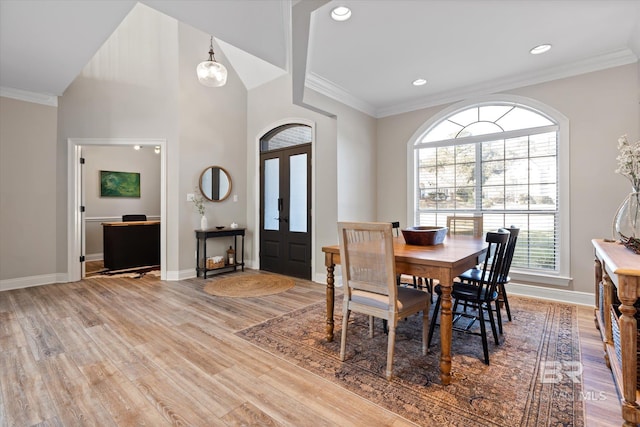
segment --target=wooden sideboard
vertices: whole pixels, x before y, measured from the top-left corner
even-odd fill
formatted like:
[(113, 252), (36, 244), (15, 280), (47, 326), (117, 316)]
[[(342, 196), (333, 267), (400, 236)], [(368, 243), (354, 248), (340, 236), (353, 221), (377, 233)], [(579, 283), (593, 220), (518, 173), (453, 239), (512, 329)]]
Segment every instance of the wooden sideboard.
[(104, 267), (111, 271), (150, 266), (156, 266), (160, 264), (160, 221), (130, 221), (128, 222), (108, 222), (102, 223), (103, 229), (103, 247)]
[(624, 426), (637, 426), (640, 422), (640, 387), (638, 387), (638, 355), (637, 302), (640, 295), (640, 256), (618, 243), (599, 240), (592, 240), (595, 251), (595, 284), (596, 306), (595, 311), (596, 325), (600, 331), (604, 346), (604, 357), (612, 372), (620, 397)]

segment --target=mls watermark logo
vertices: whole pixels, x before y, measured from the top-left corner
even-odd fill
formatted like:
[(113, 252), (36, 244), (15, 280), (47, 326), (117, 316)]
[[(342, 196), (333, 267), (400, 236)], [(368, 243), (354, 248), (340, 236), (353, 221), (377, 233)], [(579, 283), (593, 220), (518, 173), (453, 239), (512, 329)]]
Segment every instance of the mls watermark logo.
[[(540, 378), (541, 383), (552, 384), (560, 384), (566, 377), (573, 383), (581, 383), (580, 377), (583, 371), (583, 366), (581, 362), (573, 361), (567, 361), (563, 362), (557, 361), (545, 362), (541, 363)], [(600, 401), (608, 399), (604, 391), (581, 391), (577, 398), (584, 401)], [(576, 398), (571, 395), (564, 396), (560, 393), (556, 398)]]
[(550, 361), (541, 363), (540, 380), (543, 383), (560, 384), (565, 376), (569, 378), (574, 383), (580, 383), (580, 377), (583, 371), (583, 367), (581, 362), (573, 361), (566, 361), (562, 362), (558, 361)]

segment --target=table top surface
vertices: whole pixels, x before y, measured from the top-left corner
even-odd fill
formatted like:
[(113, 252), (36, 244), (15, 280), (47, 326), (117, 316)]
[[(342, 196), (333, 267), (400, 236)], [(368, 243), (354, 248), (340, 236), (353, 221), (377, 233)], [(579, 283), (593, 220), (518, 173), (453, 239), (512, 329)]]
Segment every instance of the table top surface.
[[(451, 264), (470, 257), (474, 257), (486, 250), (487, 244), (483, 238), (477, 238), (470, 236), (447, 236), (442, 244), (429, 246), (407, 245), (402, 236), (394, 238), (394, 252), (396, 261), (405, 261), (415, 263), (431, 263)], [(339, 254), (339, 245), (323, 246), (322, 251), (326, 253)]]
[(154, 220), (150, 221), (137, 221), (115, 222), (103, 222), (102, 225), (105, 226), (136, 226), (153, 225), (160, 224), (160, 221)]
[(616, 242), (606, 241), (602, 239), (593, 239), (592, 242), (594, 246), (601, 254), (605, 259), (605, 261), (616, 275), (640, 276), (640, 254), (636, 254), (630, 249), (626, 248), (623, 244)]

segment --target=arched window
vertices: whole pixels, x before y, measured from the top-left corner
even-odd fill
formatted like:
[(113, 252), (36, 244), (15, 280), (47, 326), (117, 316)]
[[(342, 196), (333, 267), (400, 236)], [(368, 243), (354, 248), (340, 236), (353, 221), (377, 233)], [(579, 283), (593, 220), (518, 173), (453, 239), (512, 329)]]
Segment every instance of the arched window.
[(464, 215), (483, 214), (485, 231), (513, 225), (521, 229), (512, 267), (526, 272), (556, 275), (566, 274), (566, 268), (562, 268), (561, 247), (570, 243), (562, 241), (560, 230), (562, 222), (560, 193), (561, 187), (559, 149), (560, 122), (538, 109), (517, 102), (491, 101), (451, 109), (442, 117), (430, 124), (413, 140), (414, 222), (419, 225), (446, 225), (446, 217), (453, 214)]

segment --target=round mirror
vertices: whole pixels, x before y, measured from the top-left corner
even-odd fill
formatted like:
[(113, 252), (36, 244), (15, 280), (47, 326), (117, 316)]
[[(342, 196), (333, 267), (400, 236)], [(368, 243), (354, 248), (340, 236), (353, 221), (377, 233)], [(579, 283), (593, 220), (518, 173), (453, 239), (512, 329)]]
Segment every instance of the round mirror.
[(225, 200), (230, 194), (232, 185), (230, 176), (224, 168), (217, 166), (211, 166), (204, 170), (201, 175), (199, 184), (202, 195), (208, 200), (215, 202)]

